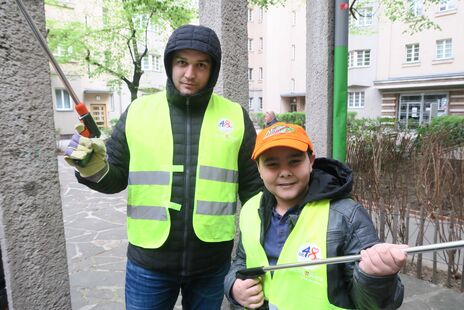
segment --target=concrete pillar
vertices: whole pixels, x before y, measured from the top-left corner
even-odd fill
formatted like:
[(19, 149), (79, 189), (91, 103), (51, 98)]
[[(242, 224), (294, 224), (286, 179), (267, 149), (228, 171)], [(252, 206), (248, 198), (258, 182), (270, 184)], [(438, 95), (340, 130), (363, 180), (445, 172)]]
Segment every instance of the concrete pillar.
[(219, 0), (215, 1), (205, 0), (199, 0), (199, 10), (200, 24), (210, 27), (217, 33), (222, 45), (222, 67), (215, 90), (218, 93), (233, 101), (239, 103), (248, 110), (248, 83), (247, 72), (248, 68), (247, 33), (247, 0)]
[(307, 70), (306, 77), (307, 81), (306, 94), (306, 129), (314, 144), (317, 157), (332, 157), (332, 113), (333, 91), (333, 62), (335, 19), (334, 0), (320, 1), (308, 1), (306, 6), (307, 24), (307, 48), (306, 56)]
[[(1, 226), (0, 230), (2, 257), (5, 269), (10, 309), (71, 309), (71, 302), (58, 174), (57, 158), (55, 152), (55, 137), (49, 66), (47, 59), (14, 1), (0, 1), (0, 107), (0, 214)], [(24, 3), (39, 29), (44, 33), (45, 14), (43, 1), (27, 0)]]

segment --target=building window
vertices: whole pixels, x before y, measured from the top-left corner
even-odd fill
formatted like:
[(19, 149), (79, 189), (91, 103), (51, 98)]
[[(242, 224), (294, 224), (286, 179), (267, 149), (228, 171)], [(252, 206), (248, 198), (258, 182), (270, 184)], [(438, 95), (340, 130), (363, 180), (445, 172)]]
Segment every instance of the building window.
[(293, 78), (291, 78), (291, 92), (295, 92), (295, 85), (296, 87), (295, 83), (295, 79)]
[(349, 52), (349, 67), (362, 67), (370, 65), (370, 50), (356, 50)]
[(452, 56), (452, 40), (450, 39), (445, 39), (443, 40), (437, 40), (436, 43), (436, 48), (437, 46), (436, 53), (436, 58), (439, 59), (444, 59), (451, 58)]
[(161, 72), (161, 56), (155, 55), (153, 55), (154, 69), (155, 71), (160, 72)]
[(248, 68), (248, 79), (249, 81), (253, 80), (253, 68)]
[(142, 70), (147, 71), (155, 71), (160, 72), (161, 70), (161, 56), (155, 55), (147, 55), (142, 58)]
[(261, 97), (259, 97), (259, 108), (262, 112), (263, 108), (263, 98)]
[(352, 20), (354, 26), (360, 27), (364, 27), (372, 25), (373, 17), (373, 8), (371, 7), (364, 7), (366, 8), (361, 8), (357, 9), (358, 14), (357, 15), (357, 19), (351, 19), (351, 22)]
[(253, 39), (249, 38), (248, 41), (248, 51), (253, 51)]
[(365, 98), (365, 93), (363, 92), (349, 92), (348, 101), (348, 107), (351, 108), (364, 108)]
[(440, 0), (439, 5), (439, 10), (440, 12), (454, 9), (455, 7), (455, 1), (453, 0)]
[(260, 37), (259, 40), (259, 46), (260, 50), (263, 50), (264, 45), (263, 38), (264, 37)]
[(419, 44), (417, 43), (415, 44), (410, 44), (406, 45), (406, 62), (409, 63), (418, 62), (419, 60)]
[(291, 60), (295, 60), (296, 54), (296, 48), (294, 44), (292, 44), (291, 47)]
[(262, 23), (264, 18), (264, 10), (265, 9), (261, 8), (259, 10), (259, 23)]
[(295, 26), (296, 24), (296, 11), (292, 11), (292, 26)]
[(409, 11), (412, 15), (416, 16), (420, 16), (423, 15), (423, 1), (425, 0), (408, 0), (409, 7)]
[(370, 66), (370, 50), (355, 50), (349, 52), (349, 67), (365, 67)]
[(253, 22), (253, 9), (249, 8), (248, 11), (248, 22)]
[(448, 98), (447, 94), (409, 94), (400, 96), (400, 100), (398, 118), (401, 127), (408, 128), (416, 128), (420, 125), (428, 122), (435, 117), (447, 114)]
[(154, 30), (154, 28), (149, 19), (149, 16), (140, 14), (137, 14), (132, 18), (134, 25), (137, 29), (143, 30), (146, 29), (153, 32)]
[(55, 89), (56, 105), (56, 110), (61, 111), (65, 111), (72, 110), (71, 103), (71, 98), (69, 94), (66, 90), (62, 89)]
[(71, 46), (67, 47), (69, 48), (65, 48), (62, 46), (58, 45), (55, 50), (53, 54), (57, 57), (68, 57), (72, 55), (73, 51), (73, 47)]
[(259, 80), (263, 80), (263, 68), (261, 67), (259, 67)]
[(290, 112), (297, 112), (297, 100), (294, 96), (292, 99), (291, 97), (290, 104)]
[(110, 112), (114, 112), (115, 111), (114, 96), (112, 93), (110, 96), (110, 101), (109, 106)]
[(151, 55), (147, 55), (142, 58), (142, 70), (151, 70), (150, 63), (150, 58), (149, 56)]
[(253, 97), (249, 97), (249, 103), (248, 101), (249, 107), (248, 105), (249, 110), (253, 110)]

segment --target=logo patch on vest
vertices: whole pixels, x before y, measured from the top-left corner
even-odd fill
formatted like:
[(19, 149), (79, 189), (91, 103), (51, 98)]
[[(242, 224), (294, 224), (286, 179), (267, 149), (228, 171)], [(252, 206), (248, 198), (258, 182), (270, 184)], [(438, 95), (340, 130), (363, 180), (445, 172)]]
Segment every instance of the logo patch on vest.
[[(297, 260), (300, 262), (308, 262), (318, 260), (322, 258), (319, 247), (315, 244), (306, 244), (299, 247), (297, 255)], [(316, 265), (312, 266), (306, 266), (301, 269), (300, 270), (302, 278), (317, 285), (321, 285), (323, 282), (322, 278), (315, 269), (319, 268), (322, 265)]]
[(231, 121), (227, 119), (221, 119), (220, 121), (219, 119), (218, 126), (219, 130), (225, 133), (230, 133), (233, 129), (233, 125)]
[[(319, 248), (316, 244), (305, 244), (300, 247), (297, 254), (297, 260), (300, 262), (306, 262), (321, 259), (321, 254)], [(306, 268), (314, 269), (317, 265), (315, 266), (309, 266)]]

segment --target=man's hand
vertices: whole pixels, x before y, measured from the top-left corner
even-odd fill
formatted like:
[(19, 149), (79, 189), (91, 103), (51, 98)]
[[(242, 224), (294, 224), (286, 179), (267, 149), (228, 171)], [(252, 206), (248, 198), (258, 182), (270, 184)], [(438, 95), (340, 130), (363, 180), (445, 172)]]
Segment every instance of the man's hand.
[(259, 279), (247, 279), (245, 280), (237, 279), (234, 283), (232, 287), (232, 297), (236, 301), (243, 306), (247, 308), (254, 309), (259, 308), (264, 302), (264, 295), (262, 290), (262, 286), (260, 283)]
[(403, 249), (407, 248), (407, 245), (399, 245), (387, 243), (375, 244), (370, 248), (361, 251), (361, 260), (358, 267), (366, 274), (378, 276), (384, 276), (396, 274), (405, 265), (407, 256)]
[(84, 125), (80, 123), (75, 127), (77, 132), (73, 136), (65, 152), (64, 158), (68, 164), (76, 168), (82, 177), (91, 179), (92, 181), (97, 182), (106, 174), (108, 167), (106, 156), (106, 148), (104, 142), (98, 138), (87, 138), (79, 134), (84, 130)]

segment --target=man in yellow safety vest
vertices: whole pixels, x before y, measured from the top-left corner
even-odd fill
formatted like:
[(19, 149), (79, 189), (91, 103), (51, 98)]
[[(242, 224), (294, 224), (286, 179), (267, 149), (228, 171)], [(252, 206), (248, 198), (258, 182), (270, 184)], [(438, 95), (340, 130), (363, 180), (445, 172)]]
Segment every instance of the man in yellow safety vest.
[[(128, 245), (125, 289), (126, 299), (126, 309), (173, 309), (180, 291), (184, 309), (221, 309), (224, 277), (229, 268), (235, 230), (235, 217), (238, 195), (242, 203), (260, 191), (262, 184), (256, 166), (251, 158), (256, 134), (254, 127), (247, 113), (240, 105), (212, 92), (217, 81), (221, 63), (221, 47), (216, 32), (204, 26), (186, 25), (175, 30), (168, 40), (164, 55), (164, 63), (168, 79), (165, 91), (139, 98), (132, 103), (120, 118), (106, 146), (100, 139), (87, 139), (75, 133), (65, 155), (67, 162), (76, 167), (78, 181), (95, 190), (105, 193), (116, 193), (128, 187), (127, 214)], [(93, 153), (89, 163), (83, 167), (79, 163), (88, 153)]]

